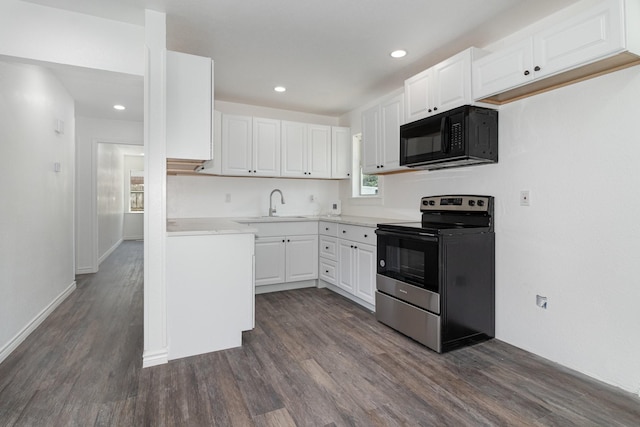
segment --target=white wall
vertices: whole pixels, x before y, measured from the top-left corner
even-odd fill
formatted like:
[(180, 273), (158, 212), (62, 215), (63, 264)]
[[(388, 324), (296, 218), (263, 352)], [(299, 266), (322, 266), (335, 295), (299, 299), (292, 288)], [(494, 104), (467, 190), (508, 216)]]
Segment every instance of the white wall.
[[(382, 216), (417, 211), (417, 202), (421, 196), (453, 193), (488, 194), (496, 197), (496, 334), (497, 338), (637, 394), (640, 388), (640, 366), (637, 361), (640, 353), (640, 287), (638, 283), (638, 258), (640, 254), (640, 194), (638, 190), (640, 147), (637, 128), (640, 87), (640, 66), (628, 69), (502, 106), (499, 115), (499, 163), (444, 171), (424, 171), (385, 176), (385, 201), (379, 206), (362, 207), (348, 199), (343, 200), (343, 213), (361, 214), (364, 209), (373, 209)], [(531, 191), (531, 207), (519, 206), (519, 190)], [(536, 293), (549, 297), (548, 310), (542, 310), (535, 305)]]
[(76, 117), (76, 157), (77, 161), (76, 174), (76, 270), (78, 274), (95, 272), (98, 268), (98, 254), (97, 211), (96, 202), (98, 196), (96, 192), (97, 148), (100, 142), (104, 142), (137, 145), (143, 145), (143, 122), (98, 119), (82, 117)]
[(122, 242), (124, 219), (124, 157), (116, 145), (105, 143), (98, 144), (97, 191), (98, 240), (98, 253), (100, 263)]
[[(37, 66), (0, 62), (0, 157), (4, 160), (0, 175), (0, 288), (0, 362), (6, 357), (66, 294), (75, 288), (73, 247), (74, 213), (74, 104), (69, 94), (49, 71)], [(64, 135), (53, 132), (56, 120), (64, 121)], [(60, 172), (54, 170), (54, 163), (60, 163)]]
[(143, 239), (143, 217), (144, 217), (143, 213), (133, 213), (129, 212), (130, 194), (130, 173), (133, 171), (144, 171), (144, 157), (140, 156), (136, 156), (124, 155), (124, 179), (125, 183), (124, 200), (124, 213), (123, 236), (123, 240), (136, 240)]
[[(286, 203), (282, 205), (278, 194), (273, 194), (273, 203), (277, 210), (277, 215), (315, 215), (329, 213), (331, 202), (338, 196), (338, 181), (333, 180), (264, 178), (243, 178), (207, 176), (179, 176), (168, 178), (167, 189), (167, 218), (213, 217), (239, 217), (268, 215), (269, 203), (269, 196), (272, 190), (277, 188), (281, 190)], [(227, 193), (230, 197), (230, 202), (226, 202)], [(314, 199), (310, 201), (312, 194)]]
[(0, 54), (36, 60), (139, 75), (144, 75), (144, 27), (44, 6), (17, 0), (1, 0), (0, 5)]

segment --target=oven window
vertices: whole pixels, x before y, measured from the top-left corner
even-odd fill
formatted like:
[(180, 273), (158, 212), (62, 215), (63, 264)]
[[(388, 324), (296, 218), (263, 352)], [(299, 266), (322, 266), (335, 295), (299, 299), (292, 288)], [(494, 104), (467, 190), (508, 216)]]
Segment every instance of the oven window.
[[(434, 292), (438, 292), (438, 246), (437, 242), (431, 242), (419, 241), (397, 237), (385, 236), (384, 241), (381, 246), (384, 252), (379, 255), (384, 257), (384, 267), (378, 266), (378, 273)], [(381, 243), (379, 238), (379, 247)]]

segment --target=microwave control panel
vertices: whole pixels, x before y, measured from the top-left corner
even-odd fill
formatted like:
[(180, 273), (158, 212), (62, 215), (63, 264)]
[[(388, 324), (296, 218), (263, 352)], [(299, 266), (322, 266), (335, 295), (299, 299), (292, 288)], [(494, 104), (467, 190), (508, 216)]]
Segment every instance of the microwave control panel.
[(450, 130), (451, 146), (451, 152), (460, 152), (464, 151), (463, 136), (463, 127), (462, 123), (453, 123)]

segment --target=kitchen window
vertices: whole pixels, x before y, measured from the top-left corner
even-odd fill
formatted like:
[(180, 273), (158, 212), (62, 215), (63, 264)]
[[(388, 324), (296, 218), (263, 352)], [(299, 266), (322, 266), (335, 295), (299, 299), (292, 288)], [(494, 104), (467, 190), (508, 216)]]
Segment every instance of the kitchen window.
[(363, 173), (360, 158), (361, 160), (362, 133), (354, 135), (353, 140), (353, 165), (352, 169), (354, 172), (352, 175), (352, 197), (357, 198), (375, 198), (381, 196), (382, 177), (377, 175), (368, 175)]

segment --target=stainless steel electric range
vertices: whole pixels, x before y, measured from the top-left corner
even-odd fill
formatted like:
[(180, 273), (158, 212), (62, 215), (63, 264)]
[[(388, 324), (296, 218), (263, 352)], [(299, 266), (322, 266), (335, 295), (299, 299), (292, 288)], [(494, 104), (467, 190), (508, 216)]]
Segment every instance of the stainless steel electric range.
[(378, 224), (377, 237), (376, 319), (439, 353), (493, 337), (495, 320), (495, 239), (493, 219), (494, 199), (490, 196), (464, 195), (422, 197), (420, 205), (423, 221), (411, 223)]

